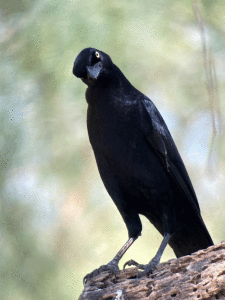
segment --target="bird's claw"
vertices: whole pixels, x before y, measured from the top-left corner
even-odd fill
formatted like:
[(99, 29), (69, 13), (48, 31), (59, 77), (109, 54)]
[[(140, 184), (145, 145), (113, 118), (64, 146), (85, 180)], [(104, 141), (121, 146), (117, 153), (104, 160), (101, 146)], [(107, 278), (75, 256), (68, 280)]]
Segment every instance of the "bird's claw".
[(149, 275), (152, 274), (157, 267), (157, 263), (154, 263), (156, 262), (152, 260), (149, 264), (145, 265), (144, 268), (143, 272), (138, 272), (137, 277), (138, 278), (144, 277)]
[(156, 269), (159, 262), (157, 258), (153, 258), (150, 262), (150, 263), (146, 265), (145, 270), (146, 274), (148, 275), (154, 272)]
[(93, 271), (85, 276), (83, 279), (83, 283), (84, 285), (90, 280), (94, 277), (100, 274), (101, 272), (105, 271), (109, 271), (116, 276), (119, 271), (119, 269), (118, 264), (113, 261), (112, 261), (107, 264), (108, 265), (103, 265)]
[(158, 262), (154, 260), (154, 257), (150, 262), (150, 263), (146, 265), (140, 264), (133, 260), (130, 260), (125, 263), (123, 267), (124, 270), (126, 266), (135, 266), (140, 270), (144, 270), (140, 272), (138, 272), (137, 277), (138, 278), (145, 277), (143, 276), (148, 276), (148, 275), (153, 273), (153, 272), (157, 267)]
[(127, 261), (124, 265), (123, 268), (124, 270), (126, 266), (135, 266), (139, 269), (144, 270), (145, 269), (145, 265), (137, 263), (137, 262), (131, 259), (132, 260)]

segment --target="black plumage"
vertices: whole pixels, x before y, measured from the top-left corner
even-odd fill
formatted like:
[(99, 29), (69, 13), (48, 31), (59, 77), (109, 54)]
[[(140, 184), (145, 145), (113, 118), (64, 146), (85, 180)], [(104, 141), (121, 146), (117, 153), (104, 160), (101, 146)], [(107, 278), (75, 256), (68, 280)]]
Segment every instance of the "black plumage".
[(129, 239), (111, 262), (86, 276), (85, 280), (96, 274), (103, 269), (109, 269), (116, 273), (118, 269), (118, 262), (124, 253), (141, 233), (142, 227), (139, 215), (144, 215), (156, 228), (164, 238), (156, 255), (146, 266), (142, 266), (133, 261), (126, 263), (130, 265), (135, 264), (147, 273), (152, 272), (156, 267), (168, 242), (177, 257), (188, 255), (198, 250), (213, 245), (213, 242), (201, 216), (200, 209), (194, 189), (182, 160), (165, 122), (153, 102), (138, 90), (132, 86), (117, 66), (113, 64), (111, 58), (103, 52), (92, 48), (85, 48), (77, 57), (74, 64), (73, 74), (84, 81), (88, 86), (86, 93), (86, 99), (88, 104), (87, 123), (89, 138), (93, 149), (100, 174), (106, 189), (116, 205), (128, 229)]

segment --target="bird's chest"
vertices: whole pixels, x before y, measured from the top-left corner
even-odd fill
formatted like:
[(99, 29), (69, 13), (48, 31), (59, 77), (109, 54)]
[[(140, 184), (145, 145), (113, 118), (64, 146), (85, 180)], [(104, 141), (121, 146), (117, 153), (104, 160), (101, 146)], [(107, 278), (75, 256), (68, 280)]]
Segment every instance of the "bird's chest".
[(98, 152), (105, 156), (109, 157), (115, 161), (116, 159), (132, 155), (137, 145), (138, 137), (137, 125), (138, 119), (137, 113), (134, 106), (129, 106), (114, 102), (113, 104), (104, 105), (100, 105), (93, 106), (89, 105), (88, 109), (87, 120), (88, 132), (90, 141), (93, 148), (94, 152)]

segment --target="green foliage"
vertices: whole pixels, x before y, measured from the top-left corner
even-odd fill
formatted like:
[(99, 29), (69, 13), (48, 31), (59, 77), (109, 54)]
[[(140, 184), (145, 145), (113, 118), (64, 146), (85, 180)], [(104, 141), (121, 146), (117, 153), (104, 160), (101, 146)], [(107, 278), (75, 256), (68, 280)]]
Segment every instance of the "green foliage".
[[(186, 1), (105, 1), (101, 0), (85, 1), (50, 1), (46, 0), (32, 1), (1, 1), (0, 104), (0, 191), (1, 195), (0, 212), (1, 257), (0, 264), (0, 299), (76, 299), (82, 290), (82, 277), (88, 272), (111, 259), (127, 239), (127, 232), (117, 210), (105, 191), (99, 177), (86, 132), (86, 103), (84, 97), (85, 85), (71, 74), (75, 57), (83, 48), (91, 46), (107, 52), (135, 86), (150, 97), (162, 112), (174, 136), (188, 169), (197, 192), (204, 217), (216, 243), (225, 236), (223, 220), (224, 142), (219, 143), (218, 155), (213, 157), (220, 162), (216, 178), (207, 177), (204, 171), (211, 132), (211, 118), (205, 81), (200, 33), (191, 2)], [(224, 94), (224, 21), (225, 7), (222, 0), (214, 1), (202, 1), (201, 7), (206, 26), (208, 44), (212, 49), (215, 62), (219, 97)], [(150, 260), (162, 237), (145, 220), (143, 237), (139, 239), (125, 257), (124, 261), (132, 258), (144, 263)], [(220, 113), (223, 120), (224, 103), (220, 102)], [(164, 260), (172, 257), (168, 248)]]

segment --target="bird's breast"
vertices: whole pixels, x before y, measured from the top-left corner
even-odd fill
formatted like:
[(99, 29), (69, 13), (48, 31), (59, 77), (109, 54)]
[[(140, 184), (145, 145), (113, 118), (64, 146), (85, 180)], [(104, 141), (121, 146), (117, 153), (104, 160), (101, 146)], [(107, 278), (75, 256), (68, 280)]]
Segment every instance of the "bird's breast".
[[(107, 161), (107, 168), (120, 179), (121, 185), (137, 186), (137, 183), (141, 183), (141, 186), (148, 186), (148, 188), (160, 189), (164, 181), (165, 184), (165, 172), (155, 153), (149, 145), (141, 129), (140, 118), (136, 107), (130, 108), (130, 111), (127, 115), (122, 108), (118, 109), (114, 106), (106, 106), (102, 105), (102, 107), (88, 106), (87, 122), (89, 137), (96, 159), (100, 173), (107, 174), (106, 165), (102, 162)], [(161, 176), (156, 176), (156, 170), (161, 170)]]
[[(120, 173), (118, 176), (122, 174), (126, 177), (142, 178), (146, 172), (149, 172), (149, 168), (151, 164), (151, 150), (147, 148), (145, 139), (140, 129), (140, 122), (137, 111), (135, 107), (131, 108), (129, 114), (124, 111), (128, 107), (121, 108), (123, 107), (118, 108), (114, 106), (102, 107), (98, 108), (89, 106), (88, 110), (87, 121), (89, 138), (97, 160), (102, 158), (106, 159), (111, 170), (115, 173)], [(100, 165), (98, 161), (96, 162)]]
[(137, 123), (137, 113), (135, 112), (135, 108), (127, 114), (126, 111), (128, 110), (127, 106), (118, 105), (101, 105), (94, 107), (90, 106), (88, 107), (87, 122), (89, 138), (94, 151), (97, 150), (109, 155), (111, 152), (114, 155), (121, 155), (131, 151), (136, 148), (138, 136)]

